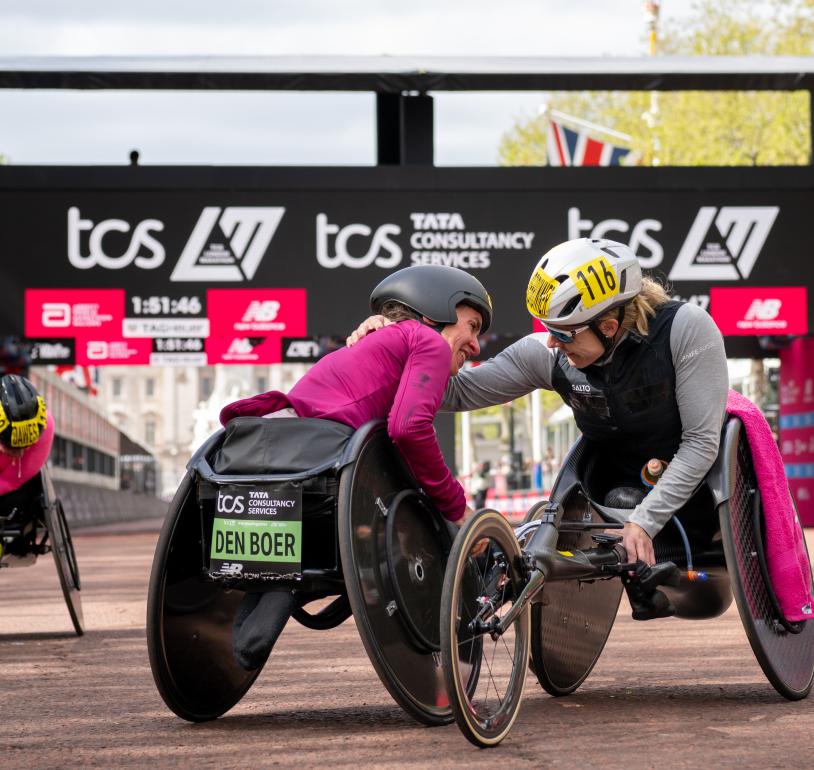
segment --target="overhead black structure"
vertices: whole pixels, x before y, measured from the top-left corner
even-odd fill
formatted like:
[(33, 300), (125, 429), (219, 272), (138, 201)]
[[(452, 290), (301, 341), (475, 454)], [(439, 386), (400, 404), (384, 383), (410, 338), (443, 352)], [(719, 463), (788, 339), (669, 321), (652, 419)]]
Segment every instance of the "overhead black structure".
[(525, 57), (363, 56), (191, 57), (0, 57), (0, 88), (100, 90), (365, 91), (376, 93), (377, 157), (379, 165), (432, 165), (434, 124), (431, 91), (569, 90), (674, 91), (681, 90), (814, 91), (814, 60), (810, 57), (599, 57), (585, 58)]
[(398, 57), (305, 56), (247, 57), (0, 57), (0, 88), (21, 88), (223, 90), (371, 91), (381, 93), (499, 90), (794, 90), (814, 88), (814, 62), (811, 57), (595, 57), (591, 58), (519, 57), (454, 57), (432, 56)]

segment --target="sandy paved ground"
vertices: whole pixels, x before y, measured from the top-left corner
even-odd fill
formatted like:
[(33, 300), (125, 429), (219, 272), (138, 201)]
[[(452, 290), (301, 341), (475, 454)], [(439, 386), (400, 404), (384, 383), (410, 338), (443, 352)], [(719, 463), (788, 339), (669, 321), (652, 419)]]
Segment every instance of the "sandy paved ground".
[(192, 726), (169, 713), (154, 688), (147, 658), (144, 628), (147, 579), (157, 533), (138, 531), (128, 534), (78, 534), (75, 538), (82, 575), (87, 636), (74, 637), (49, 556), (32, 567), (0, 573), (0, 768), (119, 767), (226, 768), (295, 767), (447, 767), (488, 765), (593, 768), (762, 768), (807, 766), (814, 746), (814, 698), (793, 704), (777, 696), (756, 664), (734, 608), (718, 620), (695, 622), (668, 619), (641, 624), (630, 621), (625, 604), (605, 651), (593, 674), (575, 695), (559, 699), (548, 697), (531, 678), (521, 715), (510, 737), (497, 750), (479, 751), (465, 741), (455, 726), (429, 729), (416, 724), (391, 701), (368, 662), (351, 619), (333, 631), (315, 632), (290, 623), (262, 676), (240, 704), (226, 716), (214, 722)]

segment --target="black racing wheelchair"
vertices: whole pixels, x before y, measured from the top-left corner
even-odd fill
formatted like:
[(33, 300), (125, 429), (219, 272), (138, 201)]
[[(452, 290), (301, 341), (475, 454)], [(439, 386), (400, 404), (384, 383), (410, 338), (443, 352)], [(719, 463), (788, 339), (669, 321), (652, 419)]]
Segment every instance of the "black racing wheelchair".
[(53, 556), (62, 591), (76, 635), (84, 634), (80, 578), (73, 544), (62, 504), (56, 494), (47, 469), (43, 467), (37, 475), (12, 492), (0, 497), (0, 577), (4, 568), (33, 565), (39, 556), (51, 552)]
[(327, 631), (353, 616), (369, 658), (386, 689), (407, 713), (426, 725), (446, 724), (454, 719), (446, 697), (440, 658), (440, 604), (445, 564), (453, 538), (446, 523), (416, 486), (379, 420), (355, 430), (335, 422), (317, 419), (238, 417), (204, 443), (188, 464), (188, 472), (171, 504), (156, 550), (149, 587), (147, 625), (149, 658), (156, 685), (167, 706), (181, 718), (194, 722), (217, 718), (238, 703), (263, 669), (244, 670), (233, 653), (234, 621), (245, 596), (251, 592), (286, 591), (294, 596), (293, 619), (311, 629)]
[(635, 617), (711, 618), (724, 613), (734, 597), (750, 645), (767, 678), (780, 694), (793, 701), (807, 696), (814, 680), (814, 622), (790, 623), (783, 616), (768, 577), (764, 549), (764, 517), (752, 459), (741, 421), (731, 417), (724, 427), (719, 458), (695, 494), (653, 541), (657, 565), (624, 564), (618, 537), (606, 531), (621, 528), (626, 512), (642, 498), (630, 499), (629, 489), (614, 489), (584, 438), (572, 447), (552, 489), (551, 500), (535, 504), (515, 531), (497, 511), (482, 510), (464, 526), (452, 549), (446, 571), (441, 612), (441, 652), (448, 695), (456, 721), (468, 740), (480, 747), (496, 746), (509, 732), (520, 710), (528, 666), (532, 668), (541, 686), (552, 696), (572, 694), (585, 680), (599, 658), (614, 623), (625, 583)]

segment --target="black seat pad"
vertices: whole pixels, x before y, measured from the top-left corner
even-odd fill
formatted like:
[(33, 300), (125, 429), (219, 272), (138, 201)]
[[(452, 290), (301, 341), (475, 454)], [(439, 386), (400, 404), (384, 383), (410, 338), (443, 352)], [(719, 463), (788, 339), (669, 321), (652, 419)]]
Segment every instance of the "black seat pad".
[(222, 445), (215, 453), (212, 460), (212, 468), (216, 474), (244, 474), (297, 473), (310, 470), (339, 457), (348, 441), (354, 433), (354, 428), (334, 421), (315, 418), (283, 418), (237, 417), (227, 424)]

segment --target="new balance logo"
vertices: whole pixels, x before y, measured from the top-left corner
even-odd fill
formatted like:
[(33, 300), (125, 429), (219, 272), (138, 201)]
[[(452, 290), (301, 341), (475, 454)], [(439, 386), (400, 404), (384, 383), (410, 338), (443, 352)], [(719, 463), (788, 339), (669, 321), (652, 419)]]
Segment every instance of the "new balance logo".
[(203, 282), (229, 282), (250, 281), (254, 276), (267, 250), (285, 211), (285, 207), (205, 207), (169, 279), (174, 282), (186, 281)]
[(724, 206), (720, 207), (701, 207), (669, 275), (669, 279), (694, 281), (739, 280), (748, 278), (779, 212), (779, 206), (752, 207)]
[(776, 319), (780, 312), (783, 302), (779, 299), (756, 299), (753, 300), (744, 317), (745, 320), (752, 320), (767, 321)]
[(274, 321), (277, 318), (281, 305), (280, 301), (268, 300), (261, 301), (257, 300), (253, 300), (243, 315), (241, 321), (243, 323), (266, 322)]
[(230, 344), (226, 355), (244, 355), (251, 354), (254, 346), (248, 338), (235, 338)]

